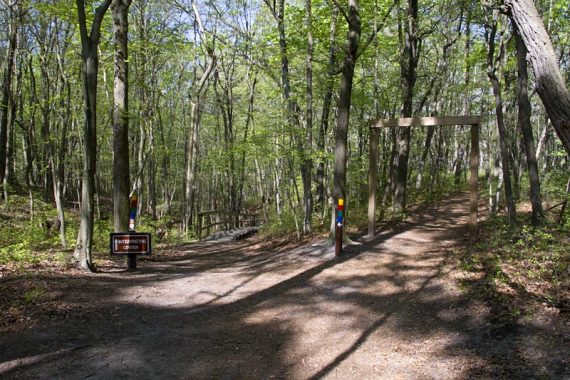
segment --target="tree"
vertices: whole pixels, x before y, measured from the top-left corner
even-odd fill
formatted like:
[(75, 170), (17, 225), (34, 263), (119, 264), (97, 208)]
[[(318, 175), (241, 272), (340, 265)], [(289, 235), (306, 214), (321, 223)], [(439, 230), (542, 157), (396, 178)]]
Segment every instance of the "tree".
[[(312, 163), (309, 152), (312, 142), (312, 118), (311, 124), (307, 124), (306, 138), (308, 142), (304, 144), (304, 138), (298, 135), (300, 128), (300, 107), (292, 95), (289, 64), (288, 47), (285, 24), (285, 0), (279, 0), (278, 4), (272, 3), (268, 0), (264, 1), (277, 23), (279, 38), (281, 69), (281, 84), (283, 97), (287, 105), (287, 119), (289, 126), (294, 128), (293, 137), (297, 151), (301, 161), (300, 168), (304, 191), (303, 202), (304, 217), (303, 228), (303, 232), (310, 232), (310, 223), (312, 216), (311, 173), (312, 171)], [(307, 70), (311, 71), (310, 64)], [(308, 82), (307, 86), (311, 85)], [(309, 13), (308, 17), (311, 17)]]
[(202, 43), (205, 48), (208, 59), (207, 65), (199, 79), (195, 78), (195, 84), (191, 90), (190, 99), (190, 116), (191, 122), (187, 132), (186, 141), (185, 179), (184, 216), (183, 222), (185, 232), (188, 233), (192, 220), (195, 191), (195, 182), (198, 163), (198, 139), (201, 120), (203, 103), (208, 81), (216, 65), (216, 57), (214, 49), (210, 44), (207, 38), (206, 32), (200, 16), (196, 1), (192, 0), (192, 12), (194, 13), (199, 32), (196, 32), (199, 36)]
[(495, 48), (498, 24), (498, 11), (493, 12), (493, 18), (486, 27), (486, 34), (488, 46), (487, 61), (487, 75), (492, 85), (493, 93), (495, 100), (495, 106), (501, 162), (503, 182), (505, 187), (505, 195), (507, 206), (508, 216), (510, 224), (514, 224), (516, 220), (516, 214), (515, 205), (513, 197), (510, 173), (510, 164), (505, 123), (504, 119), (503, 104), (501, 89), (499, 78), (497, 75), (497, 65), (502, 65), (503, 58), (505, 53), (505, 47), (502, 32), (500, 38), (499, 55), (495, 57)]
[[(401, 113), (402, 117), (411, 117), (413, 110), (413, 99), (414, 91), (417, 79), (417, 68), (419, 59), (421, 44), (418, 27), (418, 0), (408, 0), (403, 22), (404, 26), (404, 31), (399, 30), (401, 48), (400, 57), (401, 84), (403, 93), (402, 98), (402, 109)], [(395, 191), (393, 201), (393, 207), (395, 212), (401, 212), (405, 210), (406, 202), (408, 167), (411, 133), (411, 127), (398, 128), (397, 135), (397, 144), (396, 155), (394, 159), (395, 169), (394, 167)]]
[[(18, 32), (22, 8), (20, 0), (16, 0), (9, 6), (10, 10), (10, 22), (9, 43), (8, 52), (1, 89), (2, 93), (0, 101), (0, 184), (4, 189), (4, 194), (7, 194), (6, 184), (7, 184), (8, 154), (9, 116), (10, 111), (13, 101), (12, 82), (16, 67), (16, 55), (18, 47)], [(15, 115), (11, 115), (13, 120)]]
[(128, 128), (129, 119), (128, 84), (128, 11), (132, 0), (113, 0), (111, 6), (115, 50), (114, 59), (114, 67), (115, 71), (114, 78), (113, 131), (113, 192), (114, 232), (124, 232), (128, 231), (129, 215), (129, 201), (130, 179)]
[(304, 218), (303, 226), (304, 232), (310, 232), (313, 206), (313, 200), (311, 186), (313, 163), (310, 153), (313, 140), (312, 134), (313, 124), (313, 58), (314, 46), (312, 26), (312, 5), (311, 0), (306, 0), (307, 48), (307, 53), (306, 62), (307, 64), (306, 73), (306, 146), (309, 149), (304, 149), (305, 156), (302, 159), (301, 168), (303, 184), (303, 196)]
[(74, 255), (81, 268), (92, 271), (96, 270), (92, 263), (92, 239), (93, 235), (95, 180), (97, 152), (97, 133), (96, 129), (97, 119), (97, 89), (99, 60), (98, 53), (103, 18), (111, 3), (111, 0), (105, 0), (96, 8), (90, 31), (88, 32), (84, 0), (76, 0), (81, 43), (82, 68), (81, 73), (84, 101), (84, 119), (82, 139), (83, 143), (83, 169), (80, 214), (81, 219), (76, 248)]
[(337, 122), (335, 130), (335, 154), (333, 184), (333, 197), (335, 201), (339, 199), (346, 199), (347, 192), (346, 187), (347, 145), (352, 88), (359, 43), (361, 32), (361, 22), (357, 0), (348, 0), (348, 13), (335, 1), (335, 3), (344, 16), (348, 26), (348, 33), (346, 54), (343, 62), (338, 107), (338, 113)]
[(529, 0), (505, 0), (508, 15), (516, 26), (528, 52), (527, 57), (533, 68), (536, 84), (536, 89), (545, 107), (553, 125), (568, 154), (570, 154), (570, 94), (566, 86), (557, 62), (556, 56), (550, 39), (533, 1)]
[(528, 95), (528, 77), (526, 56), (527, 50), (515, 24), (513, 24), (514, 34), (515, 34), (518, 80), (517, 92), (518, 114), (518, 125), (522, 132), (530, 183), (530, 197), (532, 208), (532, 224), (536, 226), (544, 217), (540, 189), (540, 181), (536, 156), (535, 146), (531, 122), (531, 104)]
[(325, 162), (324, 157), (326, 153), (325, 145), (329, 127), (330, 116), (333, 93), (333, 78), (335, 73), (336, 59), (336, 42), (338, 11), (337, 7), (333, 6), (331, 12), (331, 22), (329, 42), (328, 62), (327, 73), (325, 80), (326, 85), (325, 92), (323, 99), (322, 111), (319, 132), (317, 138), (317, 148), (320, 154), (316, 170), (316, 204), (324, 211), (325, 195)]

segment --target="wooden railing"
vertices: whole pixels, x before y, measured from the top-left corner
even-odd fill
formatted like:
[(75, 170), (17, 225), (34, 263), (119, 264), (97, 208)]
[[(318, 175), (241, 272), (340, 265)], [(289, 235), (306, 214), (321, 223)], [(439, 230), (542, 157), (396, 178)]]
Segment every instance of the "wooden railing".
[[(237, 213), (236, 212), (212, 210), (213, 211), (206, 211), (198, 212), (197, 217), (196, 233), (200, 241), (204, 235), (204, 231), (206, 231), (206, 236), (210, 235), (210, 230), (214, 227), (224, 226), (221, 229), (242, 228), (240, 227), (256, 226), (259, 220), (257, 212), (245, 211)], [(211, 219), (215, 216), (215, 220)]]

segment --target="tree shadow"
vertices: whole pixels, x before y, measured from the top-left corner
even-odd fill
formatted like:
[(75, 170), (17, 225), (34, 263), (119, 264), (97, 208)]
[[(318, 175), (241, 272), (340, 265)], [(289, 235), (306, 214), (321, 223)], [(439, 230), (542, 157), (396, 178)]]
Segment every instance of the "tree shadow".
[[(436, 210), (428, 209), (421, 221), (426, 224), (408, 223), (391, 230), (380, 230), (374, 238), (359, 245), (345, 246), (343, 257), (335, 258), (332, 248), (318, 243), (290, 249), (256, 250), (250, 243), (200, 250), (175, 261), (147, 262), (140, 274), (111, 274), (72, 279), (60, 298), (74, 307), (85, 306), (86, 312), (53, 319), (45, 318), (31, 330), (5, 333), (0, 338), (0, 376), (14, 378), (163, 378), (248, 379), (255, 378), (314, 379), (328, 377), (353, 378), (490, 377), (494, 378), (563, 377), (569, 373), (561, 360), (548, 360), (549, 351), (539, 344), (532, 346), (537, 359), (529, 361), (520, 354), (534, 337), (541, 336), (563, 343), (547, 327), (498, 324), (492, 309), (465, 293), (451, 289), (445, 271), (446, 252), (425, 242), (423, 234), (433, 234), (437, 240), (454, 242), (463, 232), (466, 214), (454, 209), (445, 215), (448, 227)], [(45, 275), (41, 280), (54, 285), (69, 282), (69, 278)], [(568, 344), (557, 347), (560, 355), (568, 354)], [(425, 248), (419, 254), (411, 252), (414, 243)], [(148, 293), (161, 290), (155, 297)], [(166, 302), (175, 294), (174, 303)]]

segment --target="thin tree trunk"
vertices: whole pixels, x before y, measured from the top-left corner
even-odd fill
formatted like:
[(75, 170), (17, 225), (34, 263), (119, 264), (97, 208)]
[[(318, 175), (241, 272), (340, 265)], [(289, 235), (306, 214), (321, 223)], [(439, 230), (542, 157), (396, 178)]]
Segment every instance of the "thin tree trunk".
[[(257, 74), (258, 73), (254, 72), (252, 82), (250, 86), (250, 90), (248, 100), (248, 111), (246, 119), (245, 126), (243, 141), (244, 147), (247, 142), (250, 125), (253, 130), (254, 112), (254, 108), (255, 92), (257, 81)], [(239, 195), (238, 204), (239, 206), (238, 208), (240, 211), (243, 203), (244, 194), (243, 194), (245, 179), (246, 153), (246, 150), (244, 149), (241, 156), (240, 172), (239, 185), (239, 189), (238, 193)]]
[[(495, 40), (497, 29), (497, 22), (494, 20), (488, 33), (488, 51), (487, 60), (488, 70), (487, 74), (491, 82), (495, 99), (495, 107), (498, 131), (499, 147), (500, 152), (502, 169), (509, 223), (513, 225), (516, 221), (516, 211), (512, 191), (509, 163), (509, 155), (507, 141), (507, 136), (503, 111), (503, 104), (500, 83), (496, 74), (495, 59)], [(504, 44), (501, 38), (499, 57), (498, 62), (501, 63), (504, 52)]]
[(6, 171), (9, 164), (7, 163), (8, 144), (9, 112), (11, 103), (15, 101), (12, 97), (12, 81), (16, 66), (16, 57), (18, 46), (18, 36), (19, 22), (21, 11), (21, 0), (16, 0), (14, 4), (10, 6), (10, 29), (7, 60), (2, 83), (2, 94), (0, 102), (0, 184), (3, 184), (5, 195), (7, 191), (5, 184)]
[(518, 124), (523, 136), (527, 166), (529, 174), (530, 186), (530, 198), (532, 206), (532, 224), (536, 227), (544, 216), (540, 191), (540, 181), (536, 156), (530, 116), (531, 114), (531, 106), (528, 94), (528, 83), (527, 64), (526, 57), (527, 53), (526, 48), (518, 31), (515, 24), (513, 24), (515, 35), (517, 54), (518, 80), (518, 89), (517, 93), (518, 105)]
[(347, 50), (343, 65), (338, 106), (338, 115), (335, 133), (335, 157), (333, 183), (333, 209), (336, 205), (338, 199), (345, 199), (345, 214), (346, 214), (349, 202), (346, 198), (347, 194), (346, 184), (347, 150), (347, 143), (350, 111), (353, 80), (361, 31), (361, 22), (357, 0), (348, 0), (349, 9), (346, 15), (348, 26), (348, 30)]
[(90, 32), (88, 34), (84, 0), (76, 0), (77, 4), (79, 24), (82, 48), (82, 79), (84, 102), (83, 155), (83, 172), (81, 196), (81, 208), (80, 213), (81, 219), (77, 244), (74, 255), (80, 266), (85, 270), (95, 271), (92, 261), (92, 244), (94, 217), (94, 200), (97, 144), (96, 125), (96, 111), (98, 64), (97, 50), (100, 39), (100, 31), (103, 17), (110, 5), (111, 0), (106, 0), (96, 9)]
[(301, 168), (303, 181), (303, 207), (304, 211), (303, 228), (303, 232), (307, 233), (311, 231), (311, 224), (313, 208), (312, 190), (311, 187), (313, 162), (311, 158), (312, 143), (313, 139), (312, 135), (313, 123), (313, 49), (312, 16), (312, 11), (311, 0), (306, 0), (306, 6), (307, 42), (307, 55), (306, 62), (307, 66), (306, 73), (306, 142), (305, 155), (301, 164)]
[(111, 11), (113, 22), (114, 46), (114, 69), (113, 124), (113, 223), (115, 232), (128, 232), (129, 216), (130, 165), (129, 158), (129, 150), (128, 131), (129, 117), (128, 88), (128, 11), (132, 0), (112, 0)]
[[(279, 35), (279, 40), (281, 67), (281, 83), (284, 101), (287, 103), (287, 118), (288, 124), (296, 130), (300, 130), (300, 108), (291, 94), (291, 89), (289, 63), (285, 25), (285, 0), (279, 0), (278, 4), (272, 3), (268, 0), (263, 0), (271, 12), (277, 23)], [(309, 152), (310, 145), (304, 143), (304, 138), (300, 136), (294, 130), (293, 138), (295, 146), (301, 161), (300, 166), (301, 175), (304, 189), (308, 192), (305, 198), (306, 202), (304, 209), (304, 215), (303, 232), (310, 232), (310, 221), (312, 217), (311, 173), (312, 165)], [(305, 138), (310, 135), (307, 131)]]
[[(71, 120), (72, 109), (71, 108), (71, 87), (67, 76), (64, 71), (64, 63), (63, 58), (65, 51), (58, 54), (58, 63), (60, 71), (60, 77), (61, 87), (59, 92), (66, 94), (62, 98), (61, 103), (63, 114), (60, 118), (61, 125), (59, 147), (54, 144), (51, 145), (52, 152), (50, 152), (53, 182), (53, 189), (59, 223), (60, 240), (63, 249), (67, 249), (67, 244), (65, 235), (66, 231), (65, 209), (63, 205), (65, 172), (65, 157), (68, 150), (68, 132)], [(55, 153), (57, 149), (57, 160), (55, 160)], [(66, 36), (69, 32), (69, 28), (66, 32)]]
[[(403, 117), (411, 117), (413, 112), (413, 98), (415, 86), (417, 78), (417, 68), (419, 57), (418, 16), (418, 0), (408, 0), (405, 16), (404, 25), (404, 33), (400, 32), (402, 47), (400, 60), (401, 82), (403, 93), (402, 97), (403, 101), (403, 105), (401, 113)], [(393, 201), (393, 208), (396, 213), (405, 211), (406, 206), (407, 188), (408, 166), (411, 135), (411, 127), (398, 128), (397, 135), (397, 146), (395, 162), (396, 163), (395, 182), (395, 189)]]
[(197, 83), (192, 90), (190, 102), (191, 112), (191, 123), (187, 139), (187, 154), (185, 166), (186, 173), (185, 190), (183, 227), (186, 234), (190, 231), (193, 212), (194, 193), (196, 184), (195, 182), (198, 152), (198, 142), (199, 130), (201, 119), (201, 109), (207, 83), (209, 78), (213, 72), (216, 64), (216, 57), (213, 48), (206, 39), (204, 27), (202, 23), (200, 14), (195, 1), (192, 1), (192, 7), (199, 29), (199, 36), (205, 48), (208, 59), (207, 65), (203, 73)]
[(322, 109), (321, 119), (317, 143), (317, 148), (320, 154), (316, 170), (316, 203), (322, 211), (325, 207), (325, 169), (326, 163), (324, 158), (326, 153), (325, 147), (326, 145), (326, 138), (328, 131), (333, 92), (333, 84), (334, 72), (336, 64), (336, 33), (338, 14), (338, 8), (333, 6), (331, 18), (331, 24), (329, 45), (329, 58), (325, 92)]

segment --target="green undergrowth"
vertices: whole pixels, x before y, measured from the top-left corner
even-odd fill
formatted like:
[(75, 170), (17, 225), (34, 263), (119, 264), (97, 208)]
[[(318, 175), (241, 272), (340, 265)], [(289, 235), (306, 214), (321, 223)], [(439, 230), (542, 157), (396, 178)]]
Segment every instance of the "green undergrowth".
[[(0, 204), (0, 265), (7, 265), (12, 267), (35, 266), (45, 263), (54, 264), (59, 264), (65, 261), (65, 252), (57, 249), (61, 244), (59, 234), (47, 227), (46, 221), (50, 221), (56, 219), (56, 210), (49, 204), (44, 202), (39, 196), (34, 199), (33, 208), (31, 213), (28, 197), (16, 194), (11, 194), (7, 201)], [(70, 228), (65, 240), (71, 240), (72, 228)]]
[[(73, 265), (73, 254), (79, 226), (79, 213), (77, 209), (69, 208), (65, 209), (65, 236), (66, 248), (63, 248), (59, 231), (52, 224), (57, 218), (57, 213), (55, 205), (44, 201), (39, 193), (34, 194), (33, 208), (31, 212), (29, 198), (27, 194), (12, 193), (9, 197), (7, 202), (0, 202), (0, 271), (23, 271), (41, 267), (67, 267)], [(160, 243), (176, 243), (182, 241), (182, 236), (170, 218), (164, 218), (159, 221), (154, 221), (149, 217), (138, 218), (137, 231), (152, 233), (154, 246)], [(109, 258), (109, 237), (112, 230), (112, 219), (108, 214), (95, 219), (93, 237), (93, 259)], [(163, 231), (162, 237), (158, 238), (157, 234), (158, 230)]]
[(570, 285), (570, 227), (552, 221), (546, 222), (540, 227), (525, 225), (510, 226), (504, 216), (497, 216), (480, 223), (479, 237), (475, 243), (470, 243), (453, 251), (458, 267), (463, 274), (460, 278), (460, 284), (464, 291), (476, 298), (483, 298), (494, 302), (494, 306), (499, 306), (506, 316), (517, 317), (535, 313), (539, 308), (550, 307), (558, 313), (569, 313)]

